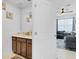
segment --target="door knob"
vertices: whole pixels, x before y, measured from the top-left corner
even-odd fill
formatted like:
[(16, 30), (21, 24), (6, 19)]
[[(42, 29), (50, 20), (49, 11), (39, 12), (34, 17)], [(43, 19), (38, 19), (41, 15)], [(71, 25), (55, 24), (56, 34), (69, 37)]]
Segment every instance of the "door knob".
[(36, 35), (37, 35), (37, 32), (33, 33)]

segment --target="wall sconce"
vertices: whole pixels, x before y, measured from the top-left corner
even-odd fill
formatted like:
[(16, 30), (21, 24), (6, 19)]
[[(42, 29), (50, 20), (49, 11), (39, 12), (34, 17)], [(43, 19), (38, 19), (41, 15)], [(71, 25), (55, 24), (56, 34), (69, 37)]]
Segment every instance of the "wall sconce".
[(32, 15), (30, 15), (26, 17), (27, 22), (31, 22), (32, 18)]
[(6, 2), (2, 2), (2, 10), (6, 10)]
[(8, 12), (7, 10), (6, 15), (6, 19), (13, 19), (13, 13), (12, 12)]

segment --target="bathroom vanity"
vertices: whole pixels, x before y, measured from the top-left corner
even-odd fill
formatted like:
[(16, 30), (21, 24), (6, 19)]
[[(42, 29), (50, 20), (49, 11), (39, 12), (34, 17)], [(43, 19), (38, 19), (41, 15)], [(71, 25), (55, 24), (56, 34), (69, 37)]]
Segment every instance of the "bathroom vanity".
[(32, 59), (32, 36), (30, 35), (17, 34), (14, 34), (12, 37), (12, 49), (13, 53), (17, 54), (26, 58), (31, 59)]

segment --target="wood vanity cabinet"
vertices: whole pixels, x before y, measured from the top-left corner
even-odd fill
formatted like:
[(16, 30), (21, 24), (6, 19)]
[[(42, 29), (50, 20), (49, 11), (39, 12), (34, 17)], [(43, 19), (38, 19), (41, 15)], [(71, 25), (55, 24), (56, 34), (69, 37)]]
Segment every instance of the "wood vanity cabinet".
[(13, 35), (12, 40), (12, 51), (17, 54), (29, 59), (32, 59), (32, 39), (24, 38), (18, 37), (14, 37)]

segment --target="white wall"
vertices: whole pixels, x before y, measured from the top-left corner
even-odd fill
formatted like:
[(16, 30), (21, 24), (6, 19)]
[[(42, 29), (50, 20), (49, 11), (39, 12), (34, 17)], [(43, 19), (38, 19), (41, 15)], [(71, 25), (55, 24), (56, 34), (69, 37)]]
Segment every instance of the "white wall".
[[(11, 54), (12, 52), (12, 37), (11, 39), (12, 35), (12, 32), (19, 32), (20, 30), (20, 10), (14, 6), (8, 3), (7, 2), (6, 8), (7, 8), (5, 12), (3, 9), (2, 13), (3, 15), (2, 19), (3, 17), (2, 22), (2, 42), (3, 44), (2, 49), (3, 51), (2, 50), (3, 56), (4, 57)], [(12, 20), (8, 19), (6, 19), (6, 11), (12, 12), (13, 14), (13, 19)]]
[(27, 9), (27, 7), (21, 10), (22, 15), (21, 13), (21, 16), (22, 17), (21, 20), (22, 18), (21, 23), (22, 21), (21, 26), (21, 31), (24, 32), (32, 31), (32, 20), (31, 22), (27, 22), (27, 19), (26, 18), (29, 14), (29, 12), (32, 12), (32, 7), (28, 7)]

